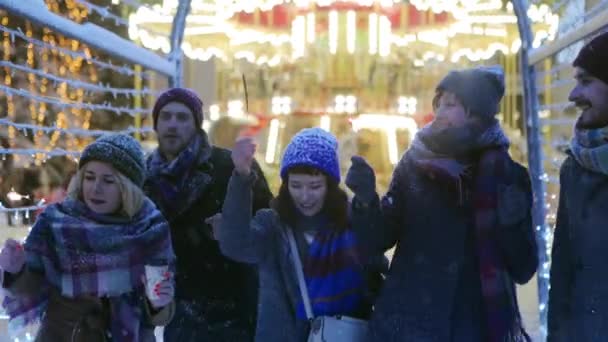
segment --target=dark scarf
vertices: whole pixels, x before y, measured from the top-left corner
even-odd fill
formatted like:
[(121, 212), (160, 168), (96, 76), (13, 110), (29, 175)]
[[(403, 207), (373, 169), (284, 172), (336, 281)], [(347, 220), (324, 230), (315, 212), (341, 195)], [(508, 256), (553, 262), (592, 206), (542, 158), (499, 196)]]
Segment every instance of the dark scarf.
[(28, 297), (17, 297), (6, 296), (2, 305), (10, 317), (10, 326), (13, 331), (41, 320), (45, 312), (50, 293), (55, 289), (62, 295), (71, 298), (77, 298), (81, 296), (106, 297), (110, 304), (111, 325), (110, 330), (113, 336), (113, 341), (140, 341), (143, 335), (143, 307), (144, 289), (140, 279), (144, 273), (144, 265), (169, 265), (170, 269), (174, 268), (174, 258), (168, 224), (150, 200), (146, 199), (140, 211), (132, 218), (96, 214), (88, 209), (83, 203), (77, 200), (68, 199), (61, 203), (49, 206), (38, 218), (26, 240), (25, 246), (27, 267), (34, 272), (44, 274), (45, 283), (36, 296)]
[[(415, 138), (406, 158), (413, 158), (413, 163), (427, 171), (431, 168), (459, 183), (463, 177), (468, 177), (473, 187), (473, 201), (476, 245), (480, 274), (481, 288), (490, 342), (513, 342), (530, 340), (523, 328), (512, 281), (510, 277), (499, 247), (494, 239), (497, 226), (497, 202), (499, 185), (512, 183), (510, 171), (512, 161), (507, 153), (509, 142), (499, 125), (496, 123), (485, 131), (465, 128), (457, 129), (437, 130), (430, 125), (422, 129)], [(476, 164), (475, 175), (468, 171), (472, 169), (472, 164)]]
[(158, 149), (148, 158), (147, 166), (149, 174), (147, 188), (158, 196), (151, 196), (157, 199), (157, 203), (166, 218), (170, 221), (192, 206), (194, 202), (198, 200), (208, 187), (212, 180), (210, 175), (198, 167), (208, 165), (212, 149), (205, 132), (201, 130), (187, 147), (172, 161), (167, 161), (162, 155)]
[[(350, 229), (338, 230), (329, 226), (326, 220), (315, 220), (320, 223), (313, 240), (309, 245), (307, 253), (302, 253), (307, 256), (303, 261), (304, 274), (309, 294), (312, 309), (315, 316), (352, 315), (359, 310), (362, 304), (366, 290), (363, 272), (363, 267), (359, 257), (358, 243), (354, 234)], [(296, 316), (300, 319), (306, 320), (306, 315), (301, 297), (296, 308)]]

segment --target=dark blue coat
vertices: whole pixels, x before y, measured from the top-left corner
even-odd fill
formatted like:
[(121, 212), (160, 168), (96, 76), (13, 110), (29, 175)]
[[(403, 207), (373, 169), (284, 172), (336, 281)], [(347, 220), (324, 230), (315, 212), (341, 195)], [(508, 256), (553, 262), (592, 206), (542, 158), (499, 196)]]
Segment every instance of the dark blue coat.
[(548, 330), (548, 342), (574, 341), (587, 342), (608, 340), (608, 276), (606, 269), (608, 258), (608, 176), (584, 169), (570, 156), (562, 165), (560, 179), (560, 199), (553, 245), (551, 275), (551, 287), (549, 295)]

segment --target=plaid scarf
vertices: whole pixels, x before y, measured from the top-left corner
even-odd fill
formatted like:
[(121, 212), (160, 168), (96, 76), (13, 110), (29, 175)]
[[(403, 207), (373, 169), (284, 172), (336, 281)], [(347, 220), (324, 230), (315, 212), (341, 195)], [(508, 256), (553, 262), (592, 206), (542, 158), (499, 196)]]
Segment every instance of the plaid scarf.
[(189, 208), (197, 200), (201, 197), (212, 180), (210, 174), (197, 170), (198, 166), (208, 164), (212, 149), (205, 132), (201, 130), (187, 147), (172, 161), (167, 161), (162, 155), (158, 149), (151, 155), (147, 162), (148, 175), (146, 189), (156, 201), (166, 218), (170, 221)]
[(96, 214), (78, 200), (68, 199), (61, 203), (49, 206), (38, 218), (25, 242), (26, 264), (29, 270), (45, 275), (45, 283), (37, 295), (30, 297), (16, 297), (6, 296), (3, 305), (10, 318), (9, 329), (14, 332), (27, 325), (42, 320), (51, 291), (57, 291), (63, 296), (74, 298), (82, 296), (105, 297), (109, 299), (111, 320), (109, 329), (113, 337), (113, 341), (138, 341), (142, 338), (144, 329), (151, 329), (142, 324), (144, 314), (143, 309), (145, 295), (141, 277), (144, 273), (144, 265), (169, 265), (173, 270), (174, 258), (168, 225), (160, 213), (149, 199), (145, 200), (142, 209), (132, 219), (121, 217)]
[[(508, 342), (529, 341), (529, 337), (525, 332), (522, 325), (513, 282), (510, 277), (504, 260), (500, 253), (500, 249), (494, 238), (497, 227), (497, 211), (498, 185), (512, 182), (509, 171), (512, 161), (507, 152), (509, 141), (498, 124), (497, 122), (487, 130), (476, 137), (472, 137), (473, 141), (467, 142), (460, 141), (469, 148), (469, 155), (479, 153), (480, 157), (477, 161), (477, 172), (473, 180), (473, 199), (476, 245), (480, 275), (481, 290), (485, 311), (489, 342)], [(439, 154), (425, 144), (425, 141), (435, 141), (433, 132), (427, 126), (419, 132), (412, 144), (410, 158), (437, 159), (450, 158), (449, 152), (459, 138), (451, 139), (448, 146), (441, 146), (442, 151), (447, 151), (448, 154)], [(468, 132), (461, 135), (453, 133), (452, 137), (470, 137)], [(416, 165), (421, 161), (413, 160)], [(466, 152), (461, 149), (462, 144), (458, 152)], [(472, 157), (468, 156), (468, 160), (472, 162)], [(444, 167), (442, 163), (436, 167)]]
[[(340, 230), (325, 227), (319, 229), (309, 247), (307, 259), (303, 261), (304, 273), (311, 306), (314, 316), (351, 315), (361, 306), (366, 290), (363, 275), (363, 267), (359, 259), (358, 245), (354, 234), (350, 229)], [(307, 320), (301, 297), (296, 309), (296, 316), (300, 319)]]
[(571, 141), (570, 149), (575, 160), (583, 167), (588, 170), (606, 175), (608, 175), (608, 127), (605, 127), (597, 129), (589, 129), (579, 128), (577, 125), (574, 132), (574, 136)]

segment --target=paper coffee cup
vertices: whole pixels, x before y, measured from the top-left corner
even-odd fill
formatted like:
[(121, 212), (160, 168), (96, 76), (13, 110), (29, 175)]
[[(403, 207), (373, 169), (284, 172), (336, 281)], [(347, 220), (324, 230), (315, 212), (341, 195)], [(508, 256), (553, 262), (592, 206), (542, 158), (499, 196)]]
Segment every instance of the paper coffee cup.
[(168, 270), (168, 265), (159, 266), (145, 265), (145, 270), (146, 286), (147, 296), (152, 300), (158, 299), (159, 296), (154, 292), (155, 287), (165, 279), (165, 275)]

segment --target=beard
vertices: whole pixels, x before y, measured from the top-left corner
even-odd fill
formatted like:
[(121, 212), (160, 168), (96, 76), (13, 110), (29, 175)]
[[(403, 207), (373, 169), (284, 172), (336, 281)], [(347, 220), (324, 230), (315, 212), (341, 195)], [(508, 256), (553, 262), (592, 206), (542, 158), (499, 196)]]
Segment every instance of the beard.
[(163, 138), (159, 139), (159, 149), (163, 156), (167, 158), (175, 158), (183, 150), (188, 146), (188, 142), (184, 140), (182, 136), (178, 139), (169, 139)]

